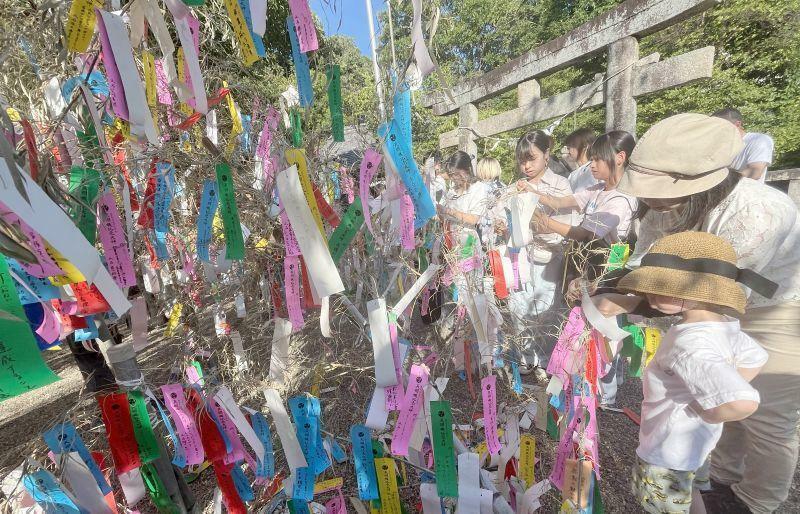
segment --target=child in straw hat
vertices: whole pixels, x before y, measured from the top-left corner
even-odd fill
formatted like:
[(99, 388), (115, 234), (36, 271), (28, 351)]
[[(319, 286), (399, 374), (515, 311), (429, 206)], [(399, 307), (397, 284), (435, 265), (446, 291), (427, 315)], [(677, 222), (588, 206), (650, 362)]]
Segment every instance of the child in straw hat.
[(622, 279), (617, 287), (623, 291), (645, 296), (651, 307), (668, 315), (679, 316), (682, 320), (667, 332), (654, 358), (643, 374), (644, 399), (642, 409), (637, 462), (634, 466), (632, 488), (645, 511), (653, 513), (705, 512), (699, 492), (693, 489), (695, 473), (703, 464), (722, 434), (722, 423), (746, 418), (756, 410), (760, 400), (758, 392), (749, 384), (767, 360), (767, 354), (756, 341), (741, 331), (738, 320), (726, 315), (735, 311), (743, 314), (746, 300), (744, 290), (736, 283), (739, 278), (752, 272), (736, 268), (737, 257), (731, 245), (720, 237), (704, 232), (681, 232), (663, 238), (655, 243), (638, 268)]

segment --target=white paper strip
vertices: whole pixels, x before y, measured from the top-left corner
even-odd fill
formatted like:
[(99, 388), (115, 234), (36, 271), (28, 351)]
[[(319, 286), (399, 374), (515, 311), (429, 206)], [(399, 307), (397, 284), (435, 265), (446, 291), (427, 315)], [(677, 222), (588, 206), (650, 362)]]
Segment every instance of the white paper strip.
[(456, 514), (481, 514), (481, 509), (480, 494), (479, 455), (475, 453), (463, 453), (458, 456), (458, 500)]
[(501, 457), (500, 461), (503, 465), (515, 455), (519, 447), (520, 441), (519, 421), (517, 413), (509, 413), (509, 418), (506, 423), (505, 428), (506, 428), (504, 436), (506, 442), (501, 451)]
[(216, 110), (211, 109), (206, 115), (206, 134), (209, 139), (216, 145), (218, 144), (218, 132)]
[(331, 338), (330, 323), (330, 296), (326, 296), (321, 299), (320, 323), (320, 327), (323, 337), (327, 338)]
[(178, 34), (184, 53), (184, 59), (189, 71), (189, 75), (191, 82), (192, 93), (195, 101), (195, 110), (203, 114), (207, 114), (208, 110), (208, 105), (204, 82), (199, 63), (199, 59), (194, 45), (194, 41), (189, 24), (188, 19), (175, 17), (173, 13), (176, 31)]
[(146, 493), (145, 486), (139, 468), (135, 468), (130, 471), (125, 473), (121, 473), (117, 475), (127, 503), (128, 507), (131, 507), (135, 505), (145, 497)]
[(397, 379), (391, 346), (385, 300), (381, 298), (367, 302), (368, 316), (374, 357), (375, 369), (375, 376), (377, 385), (381, 387), (386, 387), (397, 385)]
[(538, 204), (538, 195), (531, 192), (523, 192), (514, 196), (507, 202), (511, 213), (512, 227), (511, 233), (512, 247), (519, 248), (525, 246), (531, 242), (531, 231), (529, 225), (535, 209)]
[(218, 404), (230, 417), (236, 427), (254, 451), (259, 461), (264, 461), (265, 449), (261, 441), (244, 415), (232, 396), (231, 392), (226, 386), (222, 386), (216, 393), (215, 398)]
[(430, 74), (435, 68), (427, 47), (422, 29), (422, 0), (412, 0), (413, 11), (412, 26), (412, 43), (417, 66), (423, 78)]
[(438, 495), (436, 483), (420, 483), (420, 496), (422, 503), (423, 514), (441, 514), (442, 512), (440, 497)]
[(233, 351), (236, 363), (236, 369), (240, 371), (245, 371), (249, 369), (249, 363), (246, 357), (243, 346), (243, 341), (241, 335), (238, 331), (232, 330), (230, 334), (231, 342), (232, 340)]
[(134, 350), (138, 353), (148, 346), (147, 332), (148, 318), (147, 307), (145, 298), (141, 297), (137, 297), (132, 302), (132, 308), (130, 309), (131, 325), (131, 330)]
[(273, 334), (269, 373), (269, 378), (275, 385), (284, 386), (286, 382), (286, 373), (289, 368), (289, 345), (292, 326), (288, 320), (281, 318), (275, 318), (275, 325)]
[(326, 244), (313, 218), (301, 187), (297, 169), (294, 165), (278, 173), (277, 180), (278, 191), (287, 215), (289, 219), (308, 269), (311, 281), (320, 297), (327, 296), (344, 291), (344, 285)]
[(581, 304), (584, 315), (591, 325), (612, 342), (620, 341), (630, 335), (630, 334), (618, 326), (615, 317), (607, 318), (602, 315), (594, 304), (588, 293), (584, 291)]
[(80, 232), (74, 223), (59, 206), (54, 203), (30, 177), (29, 175), (17, 167), (16, 171), (24, 184), (30, 203), (23, 198), (17, 190), (6, 160), (0, 158), (0, 200), (77, 268), (89, 283), (94, 283), (100, 292), (118, 316), (122, 316), (131, 306), (126, 296), (116, 284), (107, 270), (102, 264), (97, 251)]
[(88, 467), (77, 452), (60, 454), (56, 456), (56, 461), (63, 473), (63, 477), (69, 485), (72, 492), (80, 507), (93, 514), (110, 514), (113, 512), (105, 501), (102, 493), (96, 481)]
[(296, 434), (280, 396), (277, 390), (273, 389), (265, 389), (264, 392), (268, 408), (273, 418), (284, 452), (289, 467), (293, 471), (301, 467), (307, 467), (307, 462), (300, 447)]
[(133, 56), (133, 51), (130, 44), (129, 36), (122, 17), (105, 11), (99, 10), (102, 17), (120, 76), (129, 113), (130, 129), (133, 134), (145, 136), (151, 145), (160, 146), (159, 136), (147, 103), (143, 84), (138, 72)]
[(406, 292), (400, 300), (395, 305), (391, 310), (399, 317), (419, 294), (425, 286), (436, 274), (441, 269), (441, 265), (431, 264)]
[(385, 389), (382, 387), (376, 387), (371, 399), (365, 424), (368, 428), (379, 431), (384, 430), (387, 422), (389, 413), (386, 408), (385, 403)]
[(264, 36), (266, 30), (267, 16), (267, 0), (249, 0), (253, 29), (253, 32), (262, 37)]

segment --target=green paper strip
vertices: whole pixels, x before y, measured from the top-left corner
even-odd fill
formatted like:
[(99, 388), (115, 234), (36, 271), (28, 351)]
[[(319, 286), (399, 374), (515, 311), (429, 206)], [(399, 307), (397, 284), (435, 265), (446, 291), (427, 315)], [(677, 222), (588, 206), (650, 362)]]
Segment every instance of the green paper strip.
[(630, 358), (629, 376), (636, 377), (641, 376), (642, 370), (642, 363), (644, 347), (644, 334), (641, 328), (635, 325), (628, 325), (622, 328), (631, 334), (631, 337), (628, 337), (623, 340), (623, 347), (621, 352), (622, 356)]
[(326, 72), (328, 82), (327, 89), (333, 139), (336, 142), (344, 142), (344, 124), (342, 108), (341, 77), (341, 71), (339, 65), (328, 65)]
[(140, 468), (143, 481), (150, 496), (153, 502), (157, 507), (160, 514), (179, 514), (181, 511), (178, 506), (174, 503), (156, 470), (155, 466), (151, 464), (143, 464)]
[(204, 0), (183, 0), (183, 3), (188, 6), (200, 6), (204, 5)]
[(80, 199), (82, 203), (93, 208), (89, 209), (77, 201), (72, 203), (72, 218), (85, 238), (93, 245), (96, 243), (96, 217), (94, 207), (99, 190), (99, 185), (101, 177), (99, 172), (90, 168), (84, 168), (73, 166), (70, 172), (69, 192), (74, 196)]
[(216, 174), (220, 214), (222, 218), (224, 229), (226, 248), (226, 258), (233, 260), (240, 260), (244, 259), (244, 244), (240, 220), (234, 192), (232, 173), (230, 167), (227, 163), (221, 163), (216, 165)]
[(553, 409), (548, 406), (547, 409), (547, 426), (546, 430), (549, 437), (553, 440), (559, 440), (559, 430), (558, 425), (556, 421)]
[(604, 514), (605, 511), (599, 486), (599, 482), (593, 472), (593, 478), (594, 482), (593, 487), (594, 489), (592, 507), (592, 514)]
[(303, 137), (302, 126), (302, 120), (301, 115), (299, 111), (295, 109), (290, 112), (290, 120), (293, 146), (296, 148), (302, 148)]
[(627, 261), (627, 254), (629, 251), (628, 245), (623, 243), (616, 243), (611, 246), (610, 253), (608, 258), (607, 269), (609, 271), (620, 269), (624, 266)]
[(429, 265), (427, 254), (427, 250), (424, 246), (419, 248), (418, 249), (418, 264), (419, 262), (418, 271), (420, 274), (425, 272)]
[(337, 264), (365, 221), (360, 199), (357, 197), (344, 214), (339, 225), (331, 235), (328, 244), (333, 260)]
[[(378, 440), (372, 439), (372, 444), (373, 458), (375, 459), (384, 457), (384, 449), (382, 445)], [(380, 510), (382, 506), (380, 498), (379, 499), (371, 500), (370, 503), (373, 509)]]
[(85, 132), (78, 131), (76, 133), (80, 144), (85, 165), (88, 167), (97, 169), (103, 167), (103, 159), (99, 141), (95, 127), (93, 123), (87, 123)]
[(437, 485), (437, 492), (440, 497), (449, 497), (454, 498), (458, 497), (457, 471), (454, 449), (452, 427), (453, 423), (450, 405), (449, 401), (430, 401), (433, 436), (434, 463)]
[(161, 454), (150, 420), (145, 401), (141, 391), (129, 391), (127, 394), (131, 419), (134, 431), (134, 435), (138, 445), (139, 455), (142, 463), (149, 463), (158, 459)]
[(0, 401), (7, 399), (59, 380), (57, 376), (44, 363), (19, 299), (15, 286), (9, 273), (5, 256), (0, 253), (0, 312), (0, 347)]
[(475, 238), (471, 233), (467, 238), (463, 247), (461, 251), (461, 258), (464, 259), (474, 256), (474, 250)]

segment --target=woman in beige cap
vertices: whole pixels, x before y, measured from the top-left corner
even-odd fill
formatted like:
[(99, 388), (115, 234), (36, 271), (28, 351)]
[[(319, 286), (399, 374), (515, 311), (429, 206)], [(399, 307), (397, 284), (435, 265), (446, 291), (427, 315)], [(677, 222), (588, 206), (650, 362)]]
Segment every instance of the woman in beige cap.
[(745, 295), (737, 280), (751, 276), (751, 272), (737, 268), (737, 256), (730, 244), (720, 237), (701, 232), (682, 232), (667, 236), (655, 243), (638, 268), (624, 277), (617, 286), (621, 290), (646, 296), (648, 305), (665, 314), (682, 318), (665, 335), (651, 364), (647, 366), (642, 377), (644, 393), (636, 461), (633, 467), (632, 490), (645, 511), (653, 514), (705, 513), (695, 477), (723, 432), (722, 423), (744, 419), (757, 410), (760, 394), (749, 384), (769, 357), (756, 341), (741, 331), (739, 321), (727, 315), (735, 312), (744, 313)]
[[(778, 286), (771, 296), (768, 282), (755, 280), (749, 284), (747, 311), (741, 318), (742, 330), (755, 339), (766, 349), (770, 357), (762, 372), (752, 383), (762, 396), (758, 411), (745, 420), (726, 423), (723, 434), (711, 457), (712, 492), (703, 495), (710, 512), (772, 513), (788, 495), (798, 456), (798, 425), (800, 421), (800, 345), (796, 342), (800, 329), (800, 219), (797, 208), (789, 197), (780, 191), (730, 171), (729, 166), (742, 147), (741, 137), (734, 126), (722, 119), (691, 113), (673, 116), (654, 125), (639, 141), (631, 157), (630, 165), (618, 186), (619, 190), (639, 198), (647, 209), (641, 220), (637, 246), (626, 267), (636, 269), (655, 241), (668, 234), (689, 230), (699, 230), (717, 235), (730, 242), (737, 254), (739, 267), (753, 269)], [(595, 299), (606, 316), (635, 311), (642, 297), (616, 294), (604, 294)]]

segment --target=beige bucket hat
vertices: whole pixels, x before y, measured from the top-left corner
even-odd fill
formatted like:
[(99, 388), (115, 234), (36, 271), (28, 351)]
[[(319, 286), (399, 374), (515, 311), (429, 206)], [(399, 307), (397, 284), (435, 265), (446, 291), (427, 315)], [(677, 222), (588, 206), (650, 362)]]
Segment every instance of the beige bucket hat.
[(673, 234), (658, 240), (643, 258), (640, 267), (622, 278), (617, 287), (621, 291), (660, 295), (728, 307), (741, 313), (745, 311), (746, 298), (744, 290), (738, 283), (746, 285), (766, 297), (771, 297), (777, 288), (776, 284), (750, 270), (737, 268), (737, 254), (728, 241), (711, 233), (689, 231)]
[(630, 163), (617, 187), (620, 192), (642, 198), (680, 198), (710, 189), (722, 182), (730, 172), (728, 167), (744, 147), (741, 135), (733, 124), (726, 120), (695, 113), (684, 113), (667, 118), (653, 125), (639, 140), (630, 158)]

